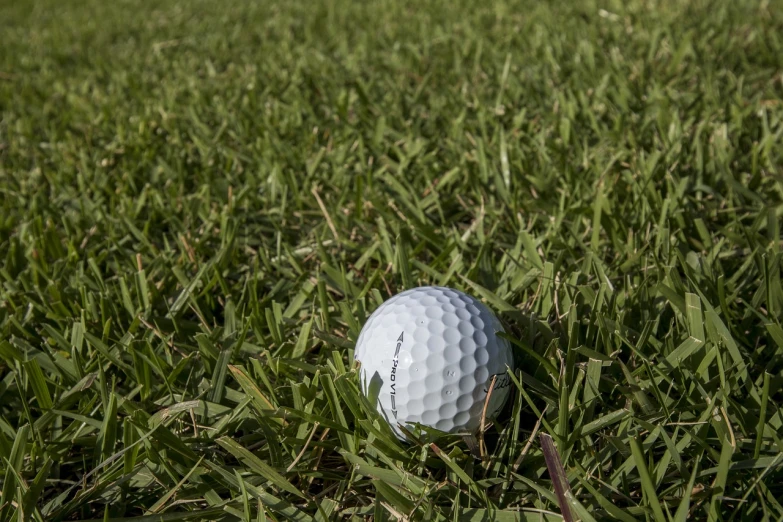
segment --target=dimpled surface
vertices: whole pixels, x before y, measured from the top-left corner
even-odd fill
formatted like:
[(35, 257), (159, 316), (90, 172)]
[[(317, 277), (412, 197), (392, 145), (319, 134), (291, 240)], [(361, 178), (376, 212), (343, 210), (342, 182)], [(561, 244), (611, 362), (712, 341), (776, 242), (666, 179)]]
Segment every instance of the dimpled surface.
[(504, 405), (509, 392), (507, 367), (512, 367), (512, 357), (509, 343), (496, 335), (504, 330), (495, 315), (478, 300), (458, 290), (442, 287), (421, 287), (402, 292), (383, 303), (368, 319), (361, 332), (356, 346), (355, 357), (361, 364), (360, 372), (363, 391), (368, 394), (371, 382), (380, 387), (377, 408), (400, 438), (404, 437), (396, 424), (419, 423), (448, 432), (474, 432), (478, 428), (488, 388), (494, 375), (498, 376), (487, 409), (487, 416), (492, 416)]

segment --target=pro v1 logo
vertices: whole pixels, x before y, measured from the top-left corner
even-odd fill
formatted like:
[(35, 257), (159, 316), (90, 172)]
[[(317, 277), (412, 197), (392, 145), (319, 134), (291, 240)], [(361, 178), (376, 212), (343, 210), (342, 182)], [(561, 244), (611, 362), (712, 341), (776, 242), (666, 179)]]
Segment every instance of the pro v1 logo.
[(397, 338), (395, 350), (392, 360), (392, 364), (390, 376), (391, 388), (390, 394), (391, 398), (391, 409), (395, 419), (397, 418), (396, 401), (396, 371), (399, 360), (399, 354), (403, 341), (404, 332), (401, 332), (400, 336)]

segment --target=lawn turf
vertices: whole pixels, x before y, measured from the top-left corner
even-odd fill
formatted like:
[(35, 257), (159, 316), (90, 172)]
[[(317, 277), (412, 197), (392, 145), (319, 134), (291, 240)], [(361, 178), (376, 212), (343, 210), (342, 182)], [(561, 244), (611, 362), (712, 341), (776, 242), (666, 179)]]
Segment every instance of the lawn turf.
[[(552, 435), (573, 494), (567, 509), (580, 520), (779, 520), (783, 515), (783, 350), (780, 223), (783, 205), (783, 11), (782, 2), (624, 2), (204, 1), (0, 1), (0, 520), (343, 520), (560, 520), (561, 512), (537, 434)], [(486, 434), (483, 459), (475, 459), (459, 437), (424, 437), (414, 445), (399, 444), (358, 393), (352, 348), (366, 316), (390, 294), (421, 284), (449, 285), (469, 291), (497, 311), (509, 329), (519, 362), (511, 402)]]

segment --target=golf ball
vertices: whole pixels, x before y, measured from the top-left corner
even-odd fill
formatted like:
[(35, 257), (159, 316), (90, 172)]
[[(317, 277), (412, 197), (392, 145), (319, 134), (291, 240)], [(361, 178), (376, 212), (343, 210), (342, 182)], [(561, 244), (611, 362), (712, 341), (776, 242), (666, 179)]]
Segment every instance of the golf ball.
[(486, 417), (494, 416), (502, 407), (508, 396), (511, 382), (506, 370), (514, 364), (509, 342), (497, 335), (503, 328), (496, 316), (478, 300), (456, 289), (429, 286), (410, 289), (394, 296), (379, 306), (366, 322), (357, 341), (355, 357), (360, 363), (361, 390), (369, 397), (371, 387), (379, 389), (376, 407), (400, 439), (405, 437), (398, 424), (418, 423), (451, 433), (474, 433), (479, 426), (485, 401), (494, 375), (495, 383), (486, 411)]

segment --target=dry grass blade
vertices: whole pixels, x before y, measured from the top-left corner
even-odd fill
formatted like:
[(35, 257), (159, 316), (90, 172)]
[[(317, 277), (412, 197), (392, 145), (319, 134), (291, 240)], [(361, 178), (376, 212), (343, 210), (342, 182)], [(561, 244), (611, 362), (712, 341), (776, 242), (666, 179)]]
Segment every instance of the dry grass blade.
[(561, 459), (554, 444), (554, 440), (549, 434), (541, 433), (539, 439), (551, 480), (556, 493), (559, 506), (563, 517), (566, 522), (574, 522), (574, 518), (572, 514), (569, 500), (572, 494), (565, 470), (562, 464)]

